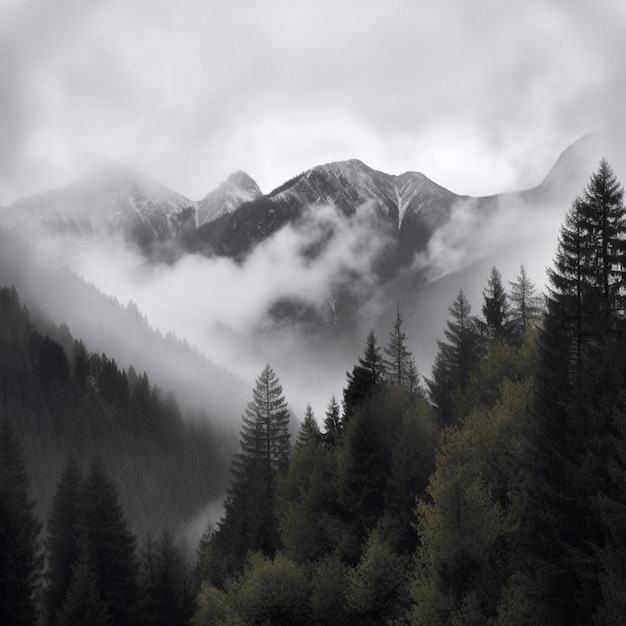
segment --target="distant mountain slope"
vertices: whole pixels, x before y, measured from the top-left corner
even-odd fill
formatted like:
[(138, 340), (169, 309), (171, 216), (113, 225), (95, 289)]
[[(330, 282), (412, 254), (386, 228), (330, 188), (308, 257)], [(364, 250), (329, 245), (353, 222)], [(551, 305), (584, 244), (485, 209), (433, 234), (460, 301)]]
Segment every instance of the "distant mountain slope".
[(33, 311), (43, 310), (50, 320), (57, 324), (66, 323), (74, 334), (84, 340), (90, 352), (105, 352), (126, 370), (132, 364), (138, 369), (150, 372), (152, 382), (175, 392), (183, 407), (207, 413), (211, 419), (236, 429), (249, 393), (249, 385), (212, 362), (185, 342), (171, 335), (165, 336), (152, 328), (135, 306), (121, 306), (118, 301), (101, 293), (98, 289), (43, 255), (34, 247), (14, 234), (0, 228), (0, 285), (15, 285), (26, 305)]
[(235, 443), (218, 422), (185, 420), (173, 396), (152, 386), (148, 375), (131, 368), (123, 370), (109, 357), (88, 352), (82, 343), (73, 337), (66, 326), (57, 327), (22, 306), (16, 289), (0, 287), (0, 415), (10, 421), (18, 434), (33, 484), (40, 519), (46, 520), (62, 469), (70, 455), (85, 469), (97, 455), (115, 482), (127, 517), (135, 533), (142, 537), (146, 532), (159, 533), (164, 527), (178, 533), (210, 503), (221, 498), (228, 484), (230, 459)]
[(20, 225), (26, 220), (31, 220), (54, 232), (63, 232), (89, 236), (105, 231), (119, 233), (143, 246), (147, 246), (153, 242), (166, 240), (176, 236), (187, 227), (195, 227), (192, 201), (152, 179), (120, 165), (109, 163), (99, 169), (90, 176), (67, 187), (51, 191), (17, 201), (5, 210), (5, 218), (9, 225)]
[(261, 191), (251, 177), (240, 171), (233, 174), (215, 190), (198, 202), (193, 201), (149, 177), (116, 163), (106, 163), (86, 177), (69, 186), (22, 199), (0, 210), (0, 224), (24, 232), (35, 226), (41, 227), (47, 232), (88, 237), (104, 233), (121, 235), (147, 252), (151, 252), (155, 244), (174, 241), (186, 232), (195, 230), (196, 226), (230, 213), (243, 204), (261, 195)]

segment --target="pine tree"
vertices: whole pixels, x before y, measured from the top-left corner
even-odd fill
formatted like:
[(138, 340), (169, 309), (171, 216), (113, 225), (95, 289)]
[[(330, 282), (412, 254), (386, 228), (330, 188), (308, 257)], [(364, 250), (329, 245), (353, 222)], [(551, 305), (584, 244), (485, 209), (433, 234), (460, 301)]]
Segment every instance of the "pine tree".
[(595, 294), (594, 303), (597, 315), (601, 318), (604, 328), (611, 327), (615, 313), (624, 311), (624, 290), (626, 266), (626, 241), (624, 235), (626, 231), (626, 215), (624, 209), (624, 191), (606, 160), (602, 158), (597, 172), (593, 174), (590, 181), (579, 200), (579, 207), (582, 228), (588, 240), (587, 246), (589, 253), (587, 278)]
[(539, 338), (539, 357), (533, 413), (526, 430), (528, 456), (520, 493), (518, 555), (529, 599), (538, 621), (568, 623), (578, 620), (590, 622), (598, 608), (601, 594), (596, 552), (602, 553), (611, 532), (599, 503), (606, 501), (605, 494), (615, 492), (614, 480), (606, 464), (607, 452), (614, 448), (613, 438), (616, 431), (613, 408), (621, 393), (620, 355), (623, 350), (618, 329), (622, 323), (624, 250), (626, 227), (623, 192), (604, 159), (583, 194), (573, 202), (561, 230), (553, 268), (548, 273), (551, 286), (548, 293), (546, 314)]
[(3, 417), (0, 423), (0, 617), (0, 623), (14, 625), (35, 624), (37, 620), (36, 596), (39, 588), (43, 559), (39, 538), (42, 526), (35, 514), (35, 502), (29, 498), (30, 481), (15, 432), (7, 417)]
[(432, 367), (431, 378), (426, 380), (430, 400), (437, 411), (439, 418), (439, 422), (443, 425), (450, 424), (454, 421), (455, 413), (455, 394), (458, 388), (451, 360), (448, 355), (449, 345), (439, 342), (439, 350), (436, 356)]
[(528, 276), (524, 265), (520, 265), (520, 269), (517, 277), (516, 282), (509, 282), (511, 289), (509, 296), (509, 300), (511, 304), (510, 311), (510, 320), (513, 336), (517, 344), (521, 344), (529, 328), (537, 322), (541, 315), (541, 299), (536, 293), (536, 289), (533, 283)]
[(503, 286), (500, 271), (493, 265), (488, 281), (487, 286), (483, 291), (484, 302), (482, 308), (482, 313), (484, 317), (484, 321), (489, 339), (502, 342), (508, 339), (509, 335), (508, 321), (509, 307), (508, 298)]
[(289, 411), (283, 395), (282, 387), (274, 371), (268, 363), (256, 380), (252, 401), (248, 403), (243, 418), (243, 423), (240, 439), (240, 452), (235, 458), (234, 470), (236, 478), (244, 473), (249, 466), (261, 465), (270, 472), (283, 471), (287, 468), (290, 450), (289, 419)]
[(48, 564), (46, 575), (47, 584), (43, 594), (44, 604), (44, 611), (47, 619), (50, 623), (54, 621), (56, 615), (69, 589), (72, 576), (72, 565), (77, 561), (80, 554), (80, 521), (82, 497), (82, 473), (74, 457), (70, 457), (67, 461), (57, 487), (48, 520), (46, 541)]
[(388, 345), (384, 348), (385, 357), (384, 362), (388, 379), (393, 384), (403, 388), (412, 393), (416, 391), (418, 386), (419, 381), (414, 359), (410, 351), (406, 348), (407, 337), (402, 328), (403, 319), (398, 309), (393, 327), (391, 331)]
[(614, 330), (618, 315), (624, 311), (626, 252), (626, 220), (623, 201), (624, 193), (606, 160), (602, 160), (582, 195), (575, 199), (562, 226), (554, 266), (548, 272), (551, 287), (548, 293), (548, 314), (560, 316), (563, 330), (568, 332), (571, 358), (579, 367), (584, 357), (583, 351), (593, 349), (604, 342), (603, 335)]
[(341, 411), (335, 395), (333, 394), (330, 399), (325, 413), (323, 440), (328, 447), (334, 447), (338, 442), (343, 431), (343, 420), (341, 416)]
[(290, 451), (289, 412), (279, 381), (271, 367), (267, 365), (256, 380), (252, 401), (246, 406), (240, 438), (240, 450), (233, 459), (233, 479), (224, 503), (225, 512), (223, 517), (205, 545), (203, 552), (200, 556), (205, 574), (212, 584), (221, 585), (229, 575), (243, 567), (246, 555), (250, 551), (260, 551), (272, 558), (280, 543), (278, 525), (275, 512), (276, 484), (277, 477), (288, 469)]
[(385, 378), (385, 371), (384, 362), (373, 329), (368, 333), (364, 355), (358, 359), (358, 364), (353, 367), (352, 373), (347, 373), (347, 386), (344, 390), (343, 397), (345, 418), (349, 418), (355, 408), (365, 400), (375, 394), (383, 385)]
[(115, 488), (106, 475), (102, 462), (97, 457), (93, 461), (83, 489), (83, 502), (82, 529), (88, 558), (92, 560), (99, 583), (102, 600), (108, 604), (114, 625), (133, 623), (137, 620), (136, 605), (138, 597), (138, 566), (136, 552), (136, 540), (128, 528)]
[(452, 319), (447, 321), (447, 328), (444, 333), (450, 347), (446, 354), (450, 359), (458, 386), (463, 388), (478, 357), (478, 337), (475, 320), (471, 315), (471, 307), (463, 290), (461, 289), (449, 310)]
[(447, 424), (454, 420), (454, 392), (464, 389), (469, 378), (470, 373), (478, 358), (479, 352), (479, 339), (475, 320), (471, 315), (471, 307), (462, 289), (460, 289), (449, 310), (451, 318), (447, 322), (447, 328), (443, 331), (448, 342), (438, 341), (438, 353), (435, 359), (432, 378), (426, 381), (430, 398), (438, 411), (440, 420), (443, 424)]
[(300, 427), (296, 441), (295, 447), (296, 451), (300, 450), (310, 442), (317, 442), (321, 441), (321, 434), (312, 409), (310, 404), (307, 404), (304, 419)]

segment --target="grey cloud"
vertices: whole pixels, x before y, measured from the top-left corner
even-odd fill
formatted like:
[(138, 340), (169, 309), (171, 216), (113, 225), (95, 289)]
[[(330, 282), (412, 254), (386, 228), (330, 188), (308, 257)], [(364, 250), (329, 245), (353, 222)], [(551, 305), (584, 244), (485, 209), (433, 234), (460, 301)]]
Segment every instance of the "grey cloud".
[[(617, 93), (608, 80), (619, 70), (616, 52), (623, 50), (619, 3), (503, 3), (489, 0), (473, 3), (356, 2), (296, 3), (283, 1), (217, 3), (141, 1), (134, 2), (54, 3), (32, 2), (12, 20), (20, 34), (13, 37), (22, 101), (37, 101), (39, 115), (29, 114), (15, 143), (15, 153), (42, 165), (31, 186), (46, 184), (41, 174), (47, 169), (50, 180), (68, 175), (88, 157), (99, 155), (130, 162), (191, 197), (199, 198), (237, 167), (247, 169), (266, 190), (316, 163), (357, 156), (390, 173), (418, 168), (455, 191), (472, 193), (528, 184), (547, 168), (563, 146), (603, 122)], [(55, 94), (40, 93), (27, 76), (39, 76)], [(0, 200), (9, 193), (5, 184), (0, 189)]]
[[(153, 266), (117, 238), (108, 236), (86, 239), (48, 234), (40, 231), (29, 236), (47, 256), (64, 264), (108, 295), (113, 295), (123, 303), (133, 300), (153, 326), (165, 333), (170, 331), (194, 344), (210, 359), (251, 382), (268, 360), (280, 372), (281, 380), (295, 402), (294, 409), (301, 414), (309, 401), (321, 409), (342, 379), (351, 357), (343, 351), (320, 369), (318, 359), (328, 359), (328, 355), (312, 357), (318, 346), (305, 347), (306, 341), (299, 328), (291, 327), (277, 333), (265, 323), (267, 311), (277, 300), (294, 298), (325, 314), (329, 312), (337, 285), (346, 285), (346, 275), (350, 278), (349, 287), (360, 293), (373, 284), (372, 263), (386, 242), (385, 237), (375, 231), (369, 207), (364, 204), (353, 218), (348, 219), (333, 206), (311, 206), (299, 222), (285, 227), (260, 244), (240, 266), (229, 259), (187, 255), (172, 266)], [(321, 253), (312, 261), (304, 252), (317, 246)]]

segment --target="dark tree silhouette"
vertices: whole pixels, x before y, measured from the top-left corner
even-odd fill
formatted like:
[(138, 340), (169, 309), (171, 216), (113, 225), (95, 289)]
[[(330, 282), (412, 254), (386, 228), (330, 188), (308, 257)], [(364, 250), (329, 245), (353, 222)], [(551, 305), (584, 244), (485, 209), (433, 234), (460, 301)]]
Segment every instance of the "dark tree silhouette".
[(20, 625), (35, 624), (37, 620), (37, 593), (39, 588), (43, 563), (43, 555), (39, 539), (42, 526), (35, 514), (35, 503), (30, 497), (30, 481), (15, 432), (6, 415), (0, 422), (0, 620), (2, 624)]
[(482, 308), (482, 313), (484, 317), (484, 324), (486, 328), (488, 338), (495, 341), (506, 341), (509, 337), (509, 305), (508, 298), (503, 286), (501, 275), (498, 269), (494, 266), (491, 271), (487, 286), (483, 291), (483, 296), (484, 300)]
[(384, 362), (373, 329), (368, 333), (364, 355), (358, 359), (358, 364), (353, 367), (352, 373), (347, 373), (347, 386), (343, 391), (344, 411), (345, 419), (349, 419), (352, 413), (363, 401), (376, 393), (384, 383), (385, 377), (385, 371)]
[(337, 445), (343, 431), (343, 420), (341, 414), (341, 410), (335, 395), (333, 394), (330, 399), (325, 413), (323, 440), (326, 445), (331, 448)]
[(384, 362), (388, 379), (390, 383), (403, 388), (412, 393), (417, 391), (419, 380), (414, 358), (406, 345), (407, 341), (407, 337), (402, 329), (403, 319), (398, 309), (394, 323), (390, 335), (388, 345), (383, 349), (386, 356)]
[(44, 592), (44, 613), (48, 622), (53, 623), (69, 589), (72, 576), (72, 567), (79, 559), (81, 542), (79, 532), (81, 528), (80, 520), (82, 512), (83, 479), (81, 470), (74, 457), (70, 457), (66, 463), (63, 473), (59, 481), (48, 518), (46, 543), (48, 563), (46, 574), (47, 583)]
[(138, 567), (136, 551), (136, 539), (128, 529), (116, 490), (106, 475), (101, 461), (97, 458), (93, 461), (83, 489), (83, 500), (82, 531), (88, 558), (92, 561), (100, 586), (101, 598), (108, 604), (113, 624), (130, 624), (137, 620), (136, 606), (138, 597)]
[[(623, 367), (619, 356), (623, 349), (621, 333), (624, 286), (623, 276), (625, 259), (626, 224), (622, 190), (604, 159), (583, 194), (573, 202), (561, 230), (553, 268), (548, 273), (550, 284), (547, 299), (547, 308), (539, 339), (539, 363), (536, 375), (534, 410), (527, 426), (528, 455), (521, 494), (518, 557), (525, 572), (531, 607), (539, 621), (555, 623), (591, 622), (602, 598), (595, 552), (605, 550), (612, 534), (612, 524), (598, 504), (617, 491), (624, 477), (615, 471), (624, 462), (613, 456), (614, 467), (607, 465), (607, 456), (619, 439), (619, 424), (614, 421), (623, 392)], [(623, 542), (613, 548), (623, 549)]]
[(510, 292), (509, 296), (510, 304), (510, 321), (514, 340), (517, 344), (521, 344), (529, 328), (538, 322), (542, 314), (541, 298), (537, 295), (535, 286), (528, 276), (524, 265), (520, 265), (519, 272), (515, 282), (510, 282)]
[(280, 544), (278, 525), (275, 512), (276, 485), (277, 475), (285, 473), (288, 467), (290, 454), (289, 411), (279, 380), (271, 367), (267, 365), (256, 380), (253, 397), (246, 407), (240, 437), (240, 451), (233, 457), (233, 480), (224, 503), (225, 513), (216, 530), (205, 543), (203, 552), (200, 556), (202, 570), (212, 583), (221, 584), (229, 574), (242, 568), (246, 554), (250, 551), (258, 550), (269, 556), (273, 556)]
[(297, 436), (295, 446), (295, 450), (297, 451), (306, 446), (309, 441), (321, 441), (321, 433), (310, 404), (308, 404), (305, 411), (305, 415)]
[(478, 358), (479, 352), (479, 337), (476, 327), (476, 321), (471, 315), (471, 307), (462, 288), (458, 293), (449, 310), (451, 318), (447, 322), (447, 328), (443, 331), (448, 342), (438, 341), (438, 350), (433, 367), (432, 378), (426, 380), (429, 396), (437, 410), (442, 424), (450, 424), (454, 419), (454, 392), (464, 389), (469, 377), (470, 373)]

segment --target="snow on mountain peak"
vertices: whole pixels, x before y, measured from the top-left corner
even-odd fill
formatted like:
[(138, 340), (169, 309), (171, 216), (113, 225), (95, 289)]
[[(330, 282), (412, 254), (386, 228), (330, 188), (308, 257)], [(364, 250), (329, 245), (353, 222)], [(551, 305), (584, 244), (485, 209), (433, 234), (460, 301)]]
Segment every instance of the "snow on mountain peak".
[(261, 191), (257, 183), (246, 172), (239, 170), (232, 174), (214, 190), (210, 192), (201, 200), (197, 204), (197, 223), (201, 225), (219, 218), (224, 215), (231, 213), (243, 204), (251, 201), (261, 196)]
[(132, 236), (140, 234), (141, 240), (162, 239), (172, 236), (181, 229), (180, 217), (185, 209), (194, 205), (192, 201), (155, 180), (114, 162), (105, 162), (82, 179), (66, 187), (19, 200), (7, 208), (6, 216), (10, 223), (18, 227), (30, 219), (56, 231), (64, 231), (87, 235), (109, 230)]
[(275, 197), (289, 198), (310, 204), (334, 204), (347, 215), (352, 215), (363, 205), (372, 203), (377, 212), (393, 221), (399, 228), (407, 212), (414, 212), (434, 197), (452, 196), (456, 195), (441, 187), (419, 172), (408, 172), (398, 175), (392, 175), (374, 169), (357, 159), (333, 162), (311, 168), (293, 180), (292, 184), (280, 189)]

